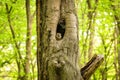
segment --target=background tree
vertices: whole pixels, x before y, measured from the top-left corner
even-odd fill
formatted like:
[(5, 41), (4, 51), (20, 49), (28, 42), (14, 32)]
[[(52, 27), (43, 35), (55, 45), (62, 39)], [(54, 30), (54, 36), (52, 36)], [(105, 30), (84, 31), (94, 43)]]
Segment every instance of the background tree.
[(18, 79), (22, 79), (23, 78), (22, 73), (22, 71), (24, 67), (23, 59), (21, 55), (20, 49), (20, 45), (19, 44), (17, 40), (16, 42), (16, 34), (14, 29), (13, 28), (11, 21), (11, 15), (10, 15), (12, 11), (12, 6), (9, 7), (7, 3), (4, 5), (6, 5), (6, 9), (8, 21), (10, 29), (12, 36), (15, 48), (16, 60), (17, 65), (18, 69)]
[(87, 13), (88, 19), (88, 29), (87, 33), (90, 35), (89, 42), (88, 55), (89, 60), (91, 57), (92, 57), (94, 48), (94, 39), (95, 27), (94, 29), (95, 25), (95, 21), (96, 13), (96, 9), (98, 5), (98, 0), (95, 0), (92, 4), (92, 1), (88, 0), (87, 0), (88, 10), (88, 15)]
[[(5, 39), (1, 39), (0, 44), (1, 44), (0, 46), (6, 45), (4, 46), (7, 48), (2, 48), (0, 52), (1, 56), (0, 65), (3, 65), (0, 68), (1, 68), (0, 75), (0, 79), (9, 80), (7, 79), (17, 80), (15, 79), (22, 80), (26, 79), (25, 77), (26, 73), (25, 66), (26, 66), (25, 62), (26, 54), (25, 55), (26, 49), (25, 50), (26, 44), (25, 45), (26, 38), (26, 34), (25, 34), (27, 30), (26, 29), (26, 25), (27, 21), (26, 20), (25, 7), (25, 3), (24, 1), (22, 2), (19, 0), (8, 0), (4, 1), (0, 1), (0, 7), (1, 21), (2, 19), (1, 24), (3, 24), (4, 24), (3, 26), (1, 25), (0, 32), (3, 30), (4, 33), (0, 34), (1, 35), (5, 36), (6, 35)], [(36, 74), (35, 63), (36, 65), (35, 60), (36, 55), (32, 53), (35, 53), (35, 31), (34, 31), (32, 37), (31, 42), (32, 40), (32, 51), (31, 49), (32, 55), (31, 60), (29, 60), (30, 65), (29, 68), (32, 71), (29, 74), (29, 75), (31, 79), (35, 79)], [(33, 11), (35, 11), (35, 7), (32, 7), (34, 5), (33, 1), (31, 5), (32, 9), (30, 10)], [(33, 19), (32, 17), (33, 15), (31, 15), (31, 20)], [(35, 30), (35, 28), (34, 26), (33, 30)], [(35, 16), (35, 13), (33, 12), (34, 14)], [(29, 23), (32, 24), (32, 23), (33, 22)], [(5, 53), (6, 55), (3, 54)], [(3, 59), (1, 58), (4, 57)], [(35, 23), (34, 25), (35, 27)]]
[(27, 28), (26, 41), (26, 55), (25, 66), (25, 70), (24, 68), (25, 72), (25, 80), (30, 80), (30, 67), (31, 65), (30, 66), (31, 58), (32, 44), (31, 42), (32, 32), (32, 27), (33, 19), (35, 15), (35, 13), (34, 11), (32, 15), (31, 16), (30, 5), (30, 0), (26, 0), (26, 9), (27, 23)]

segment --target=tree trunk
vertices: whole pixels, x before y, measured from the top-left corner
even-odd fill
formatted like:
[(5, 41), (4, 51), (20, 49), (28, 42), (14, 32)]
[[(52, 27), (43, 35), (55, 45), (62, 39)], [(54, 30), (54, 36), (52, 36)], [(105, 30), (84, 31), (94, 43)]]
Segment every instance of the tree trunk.
[[(37, 10), (36, 8), (37, 14), (37, 54), (37, 58), (38, 76), (38, 80), (83, 80), (84, 77), (84, 80), (88, 80), (90, 77), (101, 63), (103, 61), (103, 57), (101, 56), (94, 56), (87, 65), (80, 70), (78, 65), (79, 49), (78, 29), (78, 25), (77, 16), (75, 10), (74, 0), (36, 0), (36, 4)], [(82, 77), (81, 75), (82, 72)]]
[(115, 25), (114, 36), (114, 62), (115, 74), (115, 80), (118, 80), (118, 71), (117, 58), (117, 27)]
[(16, 35), (14, 29), (12, 25), (11, 18), (10, 14), (12, 10), (12, 6), (9, 7), (7, 3), (4, 5), (6, 5), (6, 9), (8, 22), (10, 29), (13, 40), (16, 52), (15, 50), (16, 57), (16, 61), (18, 70), (18, 75), (17, 80), (23, 80), (23, 77), (25, 77), (21, 74), (23, 70), (23, 66), (24, 66), (22, 59), (23, 61), (23, 59), (21, 55), (20, 48), (20, 46), (16, 40)]
[(89, 36), (90, 34), (89, 43), (88, 56), (89, 59), (92, 57), (94, 48), (94, 37), (95, 29), (94, 25), (95, 23), (96, 11), (98, 4), (98, 0), (95, 0), (94, 3), (95, 3), (93, 7), (92, 5), (93, 5), (91, 0), (87, 0), (88, 10), (88, 28), (90, 32)]
[[(35, 15), (35, 11), (32, 15), (31, 13), (30, 6), (30, 0), (26, 0), (26, 11), (27, 23), (27, 27), (26, 40), (26, 52), (25, 65), (24, 70), (25, 74), (25, 78), (24, 76), (25, 80), (30, 80), (30, 68), (31, 54), (32, 50), (31, 45), (32, 47), (31, 41), (32, 33), (32, 29), (33, 19)], [(34, 72), (31, 73), (34, 74)], [(32, 63), (31, 65), (33, 66)]]
[(37, 0), (37, 39), (37, 48), (38, 72), (38, 80), (82, 80), (81, 73), (80, 75), (80, 70), (78, 64), (78, 53), (79, 55), (78, 48), (79, 50), (78, 43), (78, 24), (77, 17), (75, 11), (75, 9), (74, 0)]
[(30, 11), (30, 0), (26, 0), (26, 9), (27, 23), (27, 28), (26, 41), (26, 54), (25, 65), (24, 70), (25, 68), (25, 75), (24, 79), (26, 80), (30, 80), (30, 76), (29, 78), (30, 72), (30, 63), (31, 49), (31, 42), (32, 28), (31, 16)]

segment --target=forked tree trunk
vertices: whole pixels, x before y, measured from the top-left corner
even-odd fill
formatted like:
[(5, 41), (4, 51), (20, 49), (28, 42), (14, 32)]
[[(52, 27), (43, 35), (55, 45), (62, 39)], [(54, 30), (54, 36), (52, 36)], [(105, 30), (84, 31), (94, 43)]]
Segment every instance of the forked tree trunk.
[(80, 75), (80, 70), (78, 64), (78, 53), (79, 55), (78, 48), (78, 23), (76, 14), (75, 9), (74, 0), (37, 0), (37, 33), (38, 39), (37, 37), (38, 42), (37, 46), (38, 72), (38, 80), (82, 80), (82, 78)]

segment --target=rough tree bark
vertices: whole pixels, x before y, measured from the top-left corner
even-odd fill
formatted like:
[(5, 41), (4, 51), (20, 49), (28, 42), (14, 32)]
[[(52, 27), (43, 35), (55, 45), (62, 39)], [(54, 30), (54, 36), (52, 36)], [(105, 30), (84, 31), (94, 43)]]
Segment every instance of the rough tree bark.
[(78, 63), (78, 53), (79, 55), (78, 48), (78, 24), (77, 17), (75, 11), (75, 9), (74, 0), (37, 0), (37, 27), (38, 45), (37, 55), (38, 57), (38, 80), (82, 80), (82, 78), (80, 75), (80, 73)]
[(103, 55), (97, 55), (95, 54), (87, 64), (82, 68), (81, 69), (81, 74), (84, 79), (85, 80), (89, 80), (89, 79), (91, 76), (95, 71), (101, 64), (103, 61)]
[[(36, 4), (37, 10), (36, 8), (37, 14), (37, 57), (38, 75), (38, 80), (83, 80), (82, 76), (78, 65), (79, 49), (78, 44), (79, 46), (78, 37), (78, 25), (77, 16), (75, 10), (74, 0), (36, 0)], [(90, 63), (87, 67), (86, 65), (85, 71), (87, 68), (89, 70), (88, 66), (89, 67), (92, 62), (90, 62)], [(85, 70), (80, 70), (82, 71), (85, 72), (83, 71)], [(83, 73), (82, 75), (84, 75), (84, 73)], [(85, 80), (87, 80), (86, 78)]]

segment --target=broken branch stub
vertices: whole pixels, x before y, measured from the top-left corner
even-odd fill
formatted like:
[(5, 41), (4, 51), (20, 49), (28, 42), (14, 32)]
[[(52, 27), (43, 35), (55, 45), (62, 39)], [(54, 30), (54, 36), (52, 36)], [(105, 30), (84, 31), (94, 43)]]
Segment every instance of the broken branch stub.
[(102, 55), (97, 55), (95, 54), (87, 64), (82, 68), (81, 69), (81, 74), (84, 79), (85, 80), (89, 80), (89, 79), (91, 76), (101, 64), (103, 62), (104, 58), (104, 56)]

